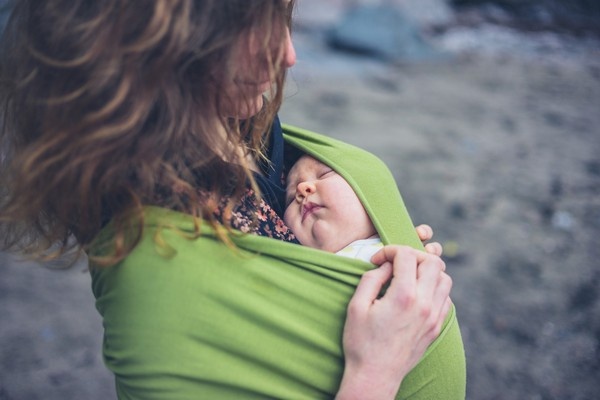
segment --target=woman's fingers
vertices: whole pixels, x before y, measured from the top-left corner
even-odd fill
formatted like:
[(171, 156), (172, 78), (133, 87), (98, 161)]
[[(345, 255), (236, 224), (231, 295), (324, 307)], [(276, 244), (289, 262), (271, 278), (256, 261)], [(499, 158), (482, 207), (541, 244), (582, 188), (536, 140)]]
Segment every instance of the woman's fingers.
[[(404, 377), (418, 362), (427, 348), (438, 335), (451, 306), (449, 295), (452, 282), (445, 272), (445, 265), (439, 257), (404, 246), (386, 246), (372, 257), (371, 261), (379, 267), (364, 274), (348, 307), (348, 312), (344, 330), (344, 350), (346, 362), (340, 393), (358, 393), (360, 386), (366, 385), (376, 398), (383, 398), (385, 393), (393, 395)], [(391, 282), (384, 295), (380, 298), (381, 289), (391, 278)]]
[(412, 307), (415, 302), (423, 315), (432, 314), (432, 318), (439, 317), (441, 308), (449, 295), (452, 284), (450, 277), (445, 273), (446, 265), (440, 257), (403, 246), (385, 246), (382, 250), (375, 254), (370, 261), (376, 264), (393, 262), (393, 278), (385, 296), (390, 297), (397, 302), (396, 306), (401, 308)]
[[(421, 224), (415, 228), (420, 239), (423, 243), (427, 242), (432, 239), (433, 235), (433, 230), (430, 225), (425, 224)], [(425, 251), (429, 253), (437, 256), (441, 256), (443, 252), (443, 246), (438, 242), (434, 242), (425, 244)]]
[[(430, 258), (439, 264), (439, 265), (445, 272), (445, 264), (437, 254), (416, 250), (407, 246), (391, 245), (387, 245), (372, 256), (371, 262), (376, 265), (380, 265), (387, 261), (394, 263), (397, 259), (401, 264), (397, 265), (406, 264), (402, 260), (409, 257), (412, 261), (416, 259), (418, 265)], [(394, 273), (398, 267), (394, 264)], [(431, 243), (435, 246), (437, 244)]]
[(381, 265), (385, 262), (389, 262), (393, 263), (397, 260), (402, 261), (402, 258), (409, 257), (414, 260), (415, 260), (418, 251), (409, 247), (405, 246), (395, 245), (386, 245), (380, 250), (371, 257), (371, 262), (376, 265)]
[(422, 242), (429, 241), (433, 236), (433, 230), (430, 225), (424, 224), (420, 224), (422, 225), (419, 225), (415, 228), (419, 237)]
[(380, 266), (363, 274), (350, 303), (351, 308), (357, 311), (368, 308), (379, 295), (383, 286), (392, 278), (392, 265), (388, 262)]
[(438, 242), (432, 242), (430, 243), (429, 243), (424, 246), (427, 253), (432, 254), (437, 256), (441, 256), (443, 253), (443, 249), (442, 245)]
[(419, 274), (417, 293), (423, 317), (428, 319), (429, 326), (432, 332), (432, 340), (439, 334), (441, 325), (446, 316), (449, 309), (445, 304), (449, 299), (452, 283), (451, 277), (443, 271), (443, 262), (430, 259), (420, 265), (418, 274)]
[(419, 263), (418, 268), (418, 274), (419, 278), (425, 272), (430, 270), (433, 272), (444, 272), (446, 269), (446, 265), (442, 258), (438, 256), (429, 253), (421, 252), (417, 252), (417, 262)]
[(429, 339), (430, 341), (434, 341), (439, 335), (441, 333), (443, 324), (452, 306), (452, 302), (450, 297), (446, 296), (443, 304), (437, 317), (437, 320), (431, 331)]
[(393, 278), (387, 292), (392, 294), (397, 300), (401, 302), (401, 306), (406, 306), (414, 300), (416, 287), (417, 276), (418, 254), (419, 252), (411, 248), (404, 246), (390, 245), (392, 246), (385, 246), (371, 258), (371, 262), (377, 265), (385, 263), (392, 263), (393, 273)]

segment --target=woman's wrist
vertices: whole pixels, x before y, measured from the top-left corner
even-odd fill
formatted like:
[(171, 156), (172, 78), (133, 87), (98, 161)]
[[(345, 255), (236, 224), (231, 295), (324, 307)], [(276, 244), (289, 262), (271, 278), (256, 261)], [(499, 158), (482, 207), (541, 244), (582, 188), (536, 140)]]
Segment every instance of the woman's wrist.
[(337, 400), (375, 400), (394, 399), (401, 385), (402, 379), (395, 379), (390, 376), (373, 371), (370, 372), (365, 370), (359, 371), (347, 365), (344, 371), (341, 383), (335, 398)]

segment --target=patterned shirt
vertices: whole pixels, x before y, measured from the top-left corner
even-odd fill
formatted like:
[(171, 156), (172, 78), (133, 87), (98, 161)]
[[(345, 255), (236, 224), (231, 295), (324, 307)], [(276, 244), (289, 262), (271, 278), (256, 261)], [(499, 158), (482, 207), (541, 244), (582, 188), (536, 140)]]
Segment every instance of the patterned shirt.
[[(256, 195), (252, 189), (247, 189), (239, 204), (234, 207), (229, 221), (232, 227), (246, 233), (256, 234), (295, 243), (299, 243), (294, 235), (274, 209), (262, 199), (257, 203)], [(219, 221), (223, 222), (223, 218), (226, 200), (219, 207), (215, 212), (215, 216)]]
[[(259, 164), (263, 174), (255, 174), (256, 181), (261, 193), (261, 200), (257, 202), (256, 194), (251, 188), (247, 189), (239, 204), (233, 208), (230, 223), (232, 227), (246, 233), (250, 233), (295, 243), (299, 243), (292, 232), (286, 225), (281, 217), (285, 210), (285, 177), (284, 152), (285, 148), (281, 126), (277, 117), (273, 123), (267, 155), (270, 161)], [(222, 223), (226, 201), (222, 201), (215, 213), (215, 217)]]

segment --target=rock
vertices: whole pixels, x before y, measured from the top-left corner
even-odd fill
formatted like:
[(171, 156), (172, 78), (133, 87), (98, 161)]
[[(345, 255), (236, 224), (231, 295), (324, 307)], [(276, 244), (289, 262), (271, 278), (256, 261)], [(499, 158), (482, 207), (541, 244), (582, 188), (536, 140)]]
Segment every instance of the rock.
[(392, 2), (410, 19), (414, 21), (423, 27), (446, 25), (453, 21), (454, 15), (452, 8), (449, 5), (447, 0), (393, 0)]
[(572, 231), (576, 224), (575, 220), (572, 214), (566, 211), (558, 211), (554, 213), (552, 219), (552, 223), (553, 227), (566, 231)]
[(303, 0), (297, 2), (295, 11), (293, 16), (294, 28), (313, 30), (320, 30), (333, 25), (342, 18), (346, 10), (345, 0)]
[(579, 34), (586, 33), (599, 34), (600, 6), (599, 1), (581, 0), (572, 0), (568, 1), (560, 0), (452, 0), (451, 5), (458, 7), (475, 7), (480, 9), (485, 15), (488, 20), (495, 21), (500, 9), (503, 18), (499, 22), (506, 22), (505, 17), (509, 18), (511, 24), (525, 30), (560, 30)]
[(12, 3), (8, 0), (0, 0), (0, 33), (3, 32), (4, 28), (9, 17), (10, 12), (12, 5)]
[(421, 34), (418, 26), (395, 7), (386, 5), (376, 5), (372, 6), (360, 6), (350, 10), (340, 22), (327, 33), (327, 43), (334, 48), (393, 61), (411, 60), (420, 60), (439, 57), (440, 53), (427, 43)]
[(376, 6), (386, 5), (395, 7), (417, 24), (423, 27), (446, 25), (450, 23), (454, 18), (454, 13), (452, 9), (448, 4), (448, 0), (335, 0), (303, 0), (297, 2), (294, 16), (294, 20), (297, 27), (301, 29), (321, 29), (334, 24), (341, 19), (348, 10), (355, 7)]

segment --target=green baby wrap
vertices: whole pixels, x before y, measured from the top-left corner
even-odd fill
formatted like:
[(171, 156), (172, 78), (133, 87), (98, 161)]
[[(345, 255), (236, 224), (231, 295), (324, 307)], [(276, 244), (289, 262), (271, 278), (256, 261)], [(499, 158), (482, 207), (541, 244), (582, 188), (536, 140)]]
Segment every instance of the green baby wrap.
[[(103, 350), (106, 365), (115, 375), (119, 399), (317, 399), (334, 397), (344, 368), (341, 339), (347, 305), (362, 274), (373, 266), (365, 262), (261, 236), (231, 234), (236, 251), (217, 239), (208, 224), (202, 224), (200, 237), (192, 239), (185, 232), (193, 232), (193, 221), (188, 215), (148, 206), (145, 218), (145, 230), (141, 242), (123, 262), (109, 268), (92, 268), (92, 287), (105, 328)], [(368, 152), (326, 137), (284, 125), (285, 141), (328, 164), (348, 180), (365, 206), (384, 242), (421, 246), (391, 174), (383, 163)], [(419, 364), (404, 380), (397, 398), (424, 399), (464, 399), (466, 378), (463, 344), (453, 309), (438, 339), (432, 344)], [(108, 229), (100, 235), (110, 234)]]

